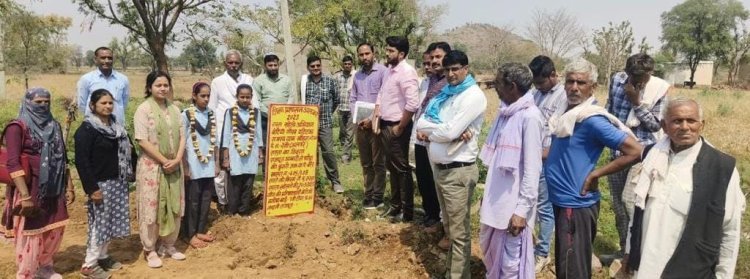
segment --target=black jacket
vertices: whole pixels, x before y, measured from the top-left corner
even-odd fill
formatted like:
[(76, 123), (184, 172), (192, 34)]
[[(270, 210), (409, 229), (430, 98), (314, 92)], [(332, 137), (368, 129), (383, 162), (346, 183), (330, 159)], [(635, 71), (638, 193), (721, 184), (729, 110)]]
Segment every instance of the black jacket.
[[(99, 190), (98, 182), (105, 181), (111, 179), (117, 178), (120, 172), (118, 165), (118, 149), (119, 145), (118, 140), (105, 137), (88, 122), (83, 122), (74, 135), (75, 143), (75, 164), (85, 192), (89, 195)], [(137, 155), (131, 140), (131, 162), (134, 174), (137, 161)]]

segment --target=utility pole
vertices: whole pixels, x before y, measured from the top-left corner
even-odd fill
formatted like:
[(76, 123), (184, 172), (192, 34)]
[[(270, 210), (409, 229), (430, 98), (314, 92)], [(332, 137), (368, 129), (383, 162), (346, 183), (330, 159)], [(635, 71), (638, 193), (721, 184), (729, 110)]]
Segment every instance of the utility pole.
[(297, 92), (299, 87), (297, 80), (297, 76), (296, 65), (294, 61), (293, 42), (291, 32), (291, 24), (289, 12), (288, 0), (280, 0), (280, 7), (282, 19), (282, 24), (284, 40), (285, 61), (287, 74), (291, 81), (292, 85), (290, 94), (293, 94), (293, 103), (301, 103), (301, 92)]

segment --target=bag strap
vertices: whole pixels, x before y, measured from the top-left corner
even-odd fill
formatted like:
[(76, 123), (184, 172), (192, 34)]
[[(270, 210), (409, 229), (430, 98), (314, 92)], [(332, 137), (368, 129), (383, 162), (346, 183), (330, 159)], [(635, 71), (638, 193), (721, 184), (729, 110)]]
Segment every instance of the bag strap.
[(25, 141), (26, 132), (26, 128), (25, 124), (22, 121), (14, 120), (7, 124), (3, 130), (2, 134), (0, 134), (0, 145), (5, 146), (5, 141), (4, 141), (7, 128), (14, 124), (18, 125), (22, 128), (21, 129), (22, 142)]
[(656, 144), (650, 144), (646, 146), (645, 146), (642, 152), (642, 154), (640, 160), (642, 163), (650, 151), (655, 145)]

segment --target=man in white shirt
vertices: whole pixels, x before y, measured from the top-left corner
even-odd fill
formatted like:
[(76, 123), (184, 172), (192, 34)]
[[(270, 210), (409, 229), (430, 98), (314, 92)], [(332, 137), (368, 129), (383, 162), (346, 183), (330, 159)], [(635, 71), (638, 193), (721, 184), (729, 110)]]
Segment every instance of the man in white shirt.
[(644, 149), (643, 167), (637, 181), (635, 203), (636, 207), (631, 223), (626, 247), (625, 270), (635, 270), (635, 278), (733, 278), (740, 242), (741, 219), (746, 203), (740, 187), (740, 181), (734, 158), (717, 150), (700, 137), (704, 124), (700, 105), (692, 99), (678, 98), (668, 102), (661, 125), (667, 137)]
[(479, 151), (476, 136), (465, 142), (461, 140), (462, 133), (467, 130), (479, 132), (483, 123), (483, 117), (487, 102), (484, 94), (472, 77), (468, 75), (468, 58), (462, 51), (450, 51), (442, 61), (449, 85), (442, 92), (434, 97), (427, 106), (424, 113), (417, 122), (417, 140), (429, 142), (428, 157), (435, 166), (435, 175), (438, 195), (444, 201), (440, 205), (451, 242), (446, 264), (448, 268), (446, 278), (470, 278), (469, 259), (471, 255), (470, 202), (478, 177), (478, 169), (475, 163)]
[[(252, 85), (253, 80), (252, 75), (241, 73), (242, 63), (242, 54), (236, 50), (229, 50), (225, 57), (225, 73), (213, 79), (211, 83), (211, 92), (209, 99), (208, 108), (212, 109), (216, 116), (217, 127), (223, 127), (223, 123), (225, 111), (235, 105), (236, 101), (236, 93), (237, 87), (241, 84)], [(226, 172), (220, 171), (218, 176), (214, 178), (217, 196), (220, 208), (227, 204), (226, 191)], [(259, 107), (259, 103), (257, 98), (257, 94), (253, 94), (252, 104), (255, 108)], [(222, 133), (221, 129), (217, 129), (217, 139), (226, 140), (221, 138)]]

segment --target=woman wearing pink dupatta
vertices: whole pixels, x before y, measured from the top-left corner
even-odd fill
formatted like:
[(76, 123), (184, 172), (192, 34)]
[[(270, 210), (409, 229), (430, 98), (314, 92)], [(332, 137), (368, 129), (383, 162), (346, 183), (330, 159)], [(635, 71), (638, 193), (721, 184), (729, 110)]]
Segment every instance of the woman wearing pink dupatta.
[(532, 94), (526, 94), (531, 86), (532, 74), (526, 66), (518, 63), (506, 63), (499, 68), (495, 83), (497, 92), (502, 102), (497, 116), (479, 156), (488, 169), (487, 182), (480, 210), (480, 245), (484, 254), (484, 261), (487, 271), (486, 278), (534, 278), (535, 267), (532, 232), (538, 189), (539, 176), (542, 168), (542, 144), (544, 124), (544, 117), (535, 105)]

